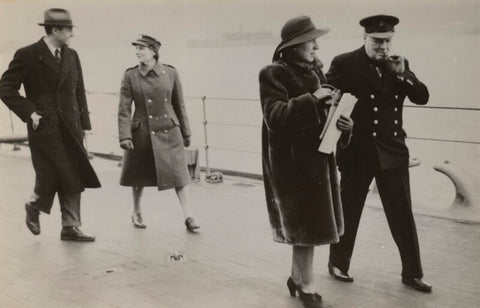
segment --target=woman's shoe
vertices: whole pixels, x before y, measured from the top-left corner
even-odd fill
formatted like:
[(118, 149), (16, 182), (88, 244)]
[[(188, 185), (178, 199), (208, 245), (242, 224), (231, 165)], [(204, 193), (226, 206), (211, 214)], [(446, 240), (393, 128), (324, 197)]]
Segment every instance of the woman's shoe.
[(137, 212), (132, 214), (131, 217), (132, 222), (136, 228), (146, 228), (146, 226), (143, 222), (143, 220), (141, 214), (142, 213)]
[(289, 290), (291, 296), (294, 297), (296, 296), (296, 292), (298, 292), (299, 296), (299, 298), (307, 308), (316, 308), (321, 307), (321, 305), (322, 297), (317, 293), (304, 293), (300, 286), (295, 283), (291, 277), (287, 280), (287, 286)]
[(185, 221), (185, 223), (187, 230), (191, 232), (195, 232), (196, 229), (200, 228), (200, 226), (196, 224), (193, 218), (194, 217), (188, 217)]

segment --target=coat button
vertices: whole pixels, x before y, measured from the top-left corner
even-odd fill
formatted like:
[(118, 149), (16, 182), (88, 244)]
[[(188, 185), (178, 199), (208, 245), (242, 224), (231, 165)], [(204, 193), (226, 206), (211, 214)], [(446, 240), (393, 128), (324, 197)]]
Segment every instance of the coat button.
[(398, 108), (396, 107), (394, 107), (394, 111), (397, 112), (398, 110)]
[(378, 107), (374, 107), (373, 109), (375, 113), (376, 112), (378, 111)]
[(154, 117), (151, 115), (147, 116), (151, 119)]
[(150, 103), (153, 101), (150, 99), (148, 99), (147, 102)]
[(397, 136), (397, 132), (395, 130), (394, 135), (395, 136)]
[(164, 133), (168, 133), (168, 130), (164, 130)]
[(165, 74), (165, 70), (162, 70), (161, 73), (164, 74)]
[(378, 124), (378, 120), (374, 120), (373, 122), (374, 124)]
[(398, 120), (394, 120), (394, 123), (397, 124), (398, 124)]
[(375, 97), (374, 93), (373, 95), (372, 93), (370, 96), (371, 99), (374, 99)]
[(163, 100), (166, 102), (168, 102), (168, 99), (166, 98)]
[(169, 117), (165, 114), (162, 116), (165, 118)]
[(372, 134), (374, 137), (378, 135), (376, 134), (378, 133), (374, 132)]
[(396, 98), (394, 99), (398, 99), (398, 95), (396, 93), (394, 97)]
[(151, 134), (154, 135), (155, 135), (155, 131), (152, 131)]

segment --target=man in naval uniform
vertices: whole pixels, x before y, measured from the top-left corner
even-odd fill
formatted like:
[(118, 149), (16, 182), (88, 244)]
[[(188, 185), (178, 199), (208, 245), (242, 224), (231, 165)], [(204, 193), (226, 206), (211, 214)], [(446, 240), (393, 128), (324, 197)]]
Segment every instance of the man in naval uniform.
[(375, 178), (381, 200), (393, 238), (398, 247), (402, 263), (402, 283), (422, 292), (431, 292), (431, 286), (422, 280), (423, 275), (416, 228), (412, 211), (409, 177), (409, 153), (405, 141), (406, 134), (402, 127), (403, 122), (402, 118), (403, 104), (406, 97), (415, 104), (424, 105), (428, 102), (429, 93), (426, 87), (411, 71), (407, 60), (401, 56), (389, 54), (395, 27), (400, 20), (394, 16), (376, 15), (361, 20), (360, 25), (364, 27), (364, 45), (358, 49), (335, 57), (327, 74), (328, 82), (342, 91), (354, 95), (358, 100), (351, 116), (354, 122), (353, 135), (350, 144), (345, 148), (338, 148), (337, 161), (341, 175), (341, 196), (344, 209), (345, 231), (339, 243), (330, 245), (329, 271), (333, 278), (351, 283), (354, 279), (348, 273), (360, 218), (371, 182)]
[[(69, 39), (74, 36), (72, 30), (73, 26), (69, 11), (55, 8), (45, 11), (43, 23), (38, 24), (44, 27), (47, 35), (32, 45), (19, 49), (0, 80), (0, 98), (23, 122), (27, 123), (29, 144), (33, 166), (36, 173), (34, 193), (30, 201), (25, 204), (27, 228), (35, 235), (40, 234), (39, 212), (50, 214), (55, 194), (58, 194), (61, 211), (62, 223), (61, 240), (86, 242), (95, 240), (95, 237), (86, 235), (78, 228), (81, 224), (80, 209), (80, 193), (86, 188), (100, 187), (99, 181), (90, 163), (83, 144), (84, 130), (91, 130), (80, 61), (76, 51), (68, 47)], [(22, 96), (18, 91), (23, 83), (26, 95)]]

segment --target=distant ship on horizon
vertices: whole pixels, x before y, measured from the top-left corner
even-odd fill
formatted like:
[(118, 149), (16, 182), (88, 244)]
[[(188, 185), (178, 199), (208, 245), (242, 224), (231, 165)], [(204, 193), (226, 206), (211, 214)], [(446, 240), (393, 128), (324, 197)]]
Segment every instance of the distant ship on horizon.
[(243, 30), (241, 26), (239, 31), (231, 32), (224, 32), (221, 37), (217, 38), (195, 39), (188, 40), (187, 43), (189, 48), (201, 48), (220, 47), (243, 46), (270, 45), (274, 45), (278, 44), (282, 40), (278, 37), (275, 37), (271, 31), (266, 31), (248, 32)]

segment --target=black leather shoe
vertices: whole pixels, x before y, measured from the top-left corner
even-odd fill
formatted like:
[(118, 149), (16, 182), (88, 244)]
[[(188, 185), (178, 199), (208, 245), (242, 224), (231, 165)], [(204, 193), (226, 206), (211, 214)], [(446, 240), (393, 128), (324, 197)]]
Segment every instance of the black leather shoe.
[(95, 237), (93, 236), (86, 235), (77, 227), (63, 227), (61, 233), (61, 240), (66, 241), (71, 241), (88, 242), (95, 241)]
[(200, 226), (196, 224), (193, 218), (192, 217), (188, 217), (185, 221), (185, 223), (187, 230), (191, 232), (195, 232), (196, 229), (200, 228)]
[(39, 211), (31, 206), (29, 202), (25, 204), (26, 216), (26, 224), (29, 230), (35, 235), (36, 235), (40, 234)]
[(402, 283), (418, 291), (428, 293), (432, 292), (432, 286), (429, 284), (421, 280), (423, 279), (419, 278), (414, 278), (410, 279), (406, 278), (402, 278)]
[(287, 280), (287, 286), (289, 290), (291, 296), (294, 297), (296, 296), (296, 292), (298, 292), (299, 296), (299, 298), (302, 302), (306, 308), (321, 308), (322, 304), (322, 296), (317, 293), (307, 293), (303, 292), (303, 291), (299, 285), (295, 284), (295, 283), (291, 277)]
[(353, 282), (354, 280), (352, 276), (351, 276), (347, 273), (341, 271), (341, 270), (334, 266), (329, 262), (328, 265), (328, 269), (331, 276), (336, 279), (345, 282)]

